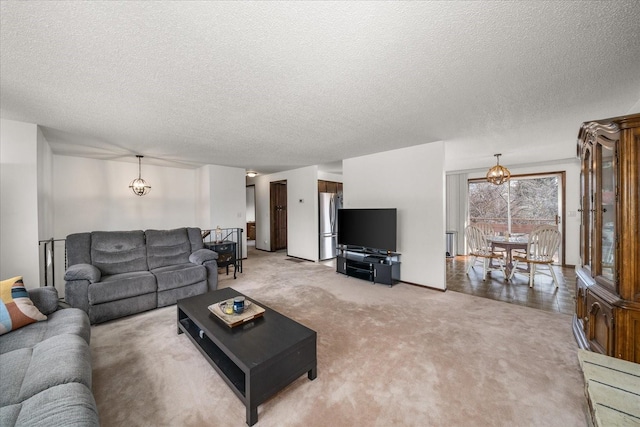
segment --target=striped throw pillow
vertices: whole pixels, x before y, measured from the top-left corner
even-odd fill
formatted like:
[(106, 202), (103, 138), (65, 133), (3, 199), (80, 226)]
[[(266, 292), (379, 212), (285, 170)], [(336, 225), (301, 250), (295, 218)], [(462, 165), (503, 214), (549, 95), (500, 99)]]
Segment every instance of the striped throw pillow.
[(32, 302), (24, 285), (22, 276), (18, 276), (0, 282), (0, 296), (1, 300), (0, 307), (0, 336), (11, 331), (35, 322), (47, 319)]

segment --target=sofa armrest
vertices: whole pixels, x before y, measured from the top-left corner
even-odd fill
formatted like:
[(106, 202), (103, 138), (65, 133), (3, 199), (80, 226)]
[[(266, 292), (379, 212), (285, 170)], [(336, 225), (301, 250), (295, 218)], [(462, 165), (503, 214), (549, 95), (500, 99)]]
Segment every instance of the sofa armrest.
[(65, 302), (70, 306), (74, 308), (79, 308), (89, 314), (89, 303), (88, 290), (90, 283), (88, 280), (73, 280), (65, 282)]
[(58, 294), (57, 290), (53, 287), (42, 287), (28, 290), (29, 297), (38, 310), (44, 315), (48, 315), (54, 312), (58, 309), (58, 302), (59, 304)]
[(88, 264), (76, 264), (68, 267), (65, 273), (64, 280), (67, 281), (88, 280), (90, 283), (94, 283), (100, 281), (101, 275), (100, 270), (96, 267), (92, 265)]
[(208, 290), (211, 291), (216, 290), (218, 286), (218, 268), (216, 260), (204, 261), (203, 265), (207, 271), (207, 278)]
[(192, 253), (189, 257), (189, 261), (194, 264), (203, 265), (205, 262), (218, 259), (218, 253), (214, 251), (207, 249), (198, 249)]

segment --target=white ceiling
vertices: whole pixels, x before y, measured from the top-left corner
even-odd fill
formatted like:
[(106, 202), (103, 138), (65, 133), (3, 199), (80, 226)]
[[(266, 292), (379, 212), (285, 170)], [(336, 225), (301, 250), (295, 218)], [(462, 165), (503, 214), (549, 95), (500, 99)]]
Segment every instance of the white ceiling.
[(580, 122), (640, 111), (640, 1), (466, 2), (193, 2), (145, 1), (105, 2), (1, 1), (0, 48), (1, 118), (39, 124), (54, 153), (135, 162), (134, 154), (145, 154), (145, 162), (188, 167), (213, 164), (245, 168), (267, 173), (316, 164), (340, 165), (340, 159), (441, 140), (456, 153), (448, 168), (467, 168), (494, 163), (493, 153), (503, 151), (502, 163), (507, 163), (509, 153), (525, 153), (529, 161), (546, 160), (544, 144), (569, 143), (568, 157), (575, 153), (574, 142)]

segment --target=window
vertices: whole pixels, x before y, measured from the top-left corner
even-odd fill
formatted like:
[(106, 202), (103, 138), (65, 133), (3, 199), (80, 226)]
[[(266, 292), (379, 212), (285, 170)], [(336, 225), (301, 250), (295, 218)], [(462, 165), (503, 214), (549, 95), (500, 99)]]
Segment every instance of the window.
[(476, 179), (468, 181), (469, 223), (482, 225), (487, 224), (491, 226), (496, 233), (503, 234), (507, 233), (512, 234), (522, 233), (527, 234), (539, 225), (559, 225), (562, 211), (562, 194), (564, 173), (514, 176), (508, 182), (501, 185), (494, 185), (483, 179)]

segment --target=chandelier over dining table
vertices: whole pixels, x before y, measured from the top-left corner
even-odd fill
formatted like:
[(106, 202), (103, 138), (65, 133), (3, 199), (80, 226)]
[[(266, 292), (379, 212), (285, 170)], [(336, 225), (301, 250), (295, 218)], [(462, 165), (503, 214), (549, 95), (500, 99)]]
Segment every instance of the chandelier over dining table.
[(497, 164), (488, 170), (486, 177), (487, 181), (491, 183), (496, 185), (500, 185), (508, 181), (509, 181), (511, 175), (509, 170), (505, 167), (499, 164), (499, 158), (502, 154), (493, 154), (497, 159)]

